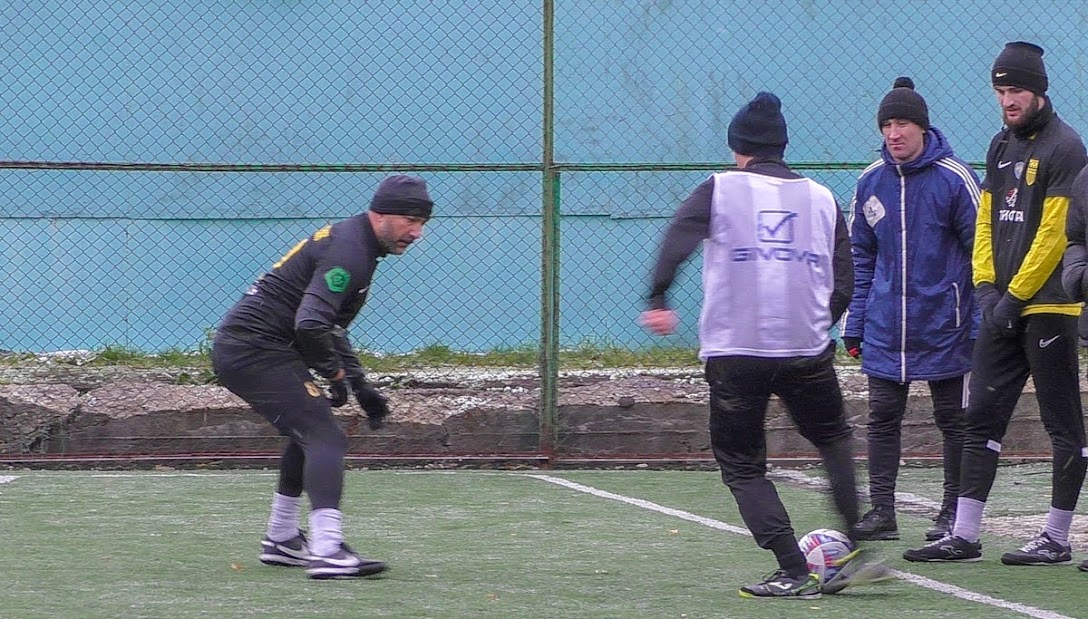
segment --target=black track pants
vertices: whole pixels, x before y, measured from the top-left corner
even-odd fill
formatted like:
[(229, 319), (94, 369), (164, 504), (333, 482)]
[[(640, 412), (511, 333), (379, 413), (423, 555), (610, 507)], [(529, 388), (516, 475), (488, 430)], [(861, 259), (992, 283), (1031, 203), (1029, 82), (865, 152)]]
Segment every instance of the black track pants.
[[(868, 457), (871, 501), (874, 507), (894, 508), (894, 496), (901, 455), (901, 427), (907, 404), (909, 383), (901, 383), (870, 376), (868, 382), (869, 394)], [(943, 436), (944, 491), (943, 504), (954, 506), (958, 493), (964, 432), (965, 380), (962, 376), (942, 380), (928, 381), (936, 424)]]
[(794, 571), (804, 564), (790, 520), (773, 484), (766, 477), (766, 450), (765, 415), (770, 396), (774, 393), (780, 397), (801, 434), (819, 450), (830, 479), (835, 507), (842, 520), (843, 530), (847, 531), (858, 519), (855, 473), (851, 455), (852, 432), (845, 420), (841, 393), (833, 365), (834, 345), (817, 357), (778, 359), (750, 357), (713, 357), (706, 362), (706, 378), (710, 386), (710, 433), (712, 448), (724, 482), (732, 492), (744, 521), (759, 546), (773, 551), (783, 569)]
[(1013, 412), (1029, 374), (1034, 382), (1040, 417), (1052, 443), (1053, 461), (1051, 506), (1070, 511), (1075, 508), (1086, 472), (1085, 437), (1080, 395), (1077, 347), (1077, 317), (1056, 314), (1036, 314), (1025, 317), (1023, 331), (1015, 338), (997, 338), (984, 323), (974, 350), (962, 468), (960, 496), (985, 502), (995, 479), (1001, 445)]
[(288, 439), (280, 464), (280, 474), (277, 492), (289, 496), (298, 496), (305, 490), (310, 499), (312, 509), (332, 508), (339, 509), (342, 496), (344, 461), (348, 446), (346, 434), (335, 421), (325, 395), (312, 381), (311, 375), (300, 355), (289, 351), (276, 351), (262, 349), (220, 333), (215, 340), (212, 355), (213, 365), (221, 384), (244, 400)]

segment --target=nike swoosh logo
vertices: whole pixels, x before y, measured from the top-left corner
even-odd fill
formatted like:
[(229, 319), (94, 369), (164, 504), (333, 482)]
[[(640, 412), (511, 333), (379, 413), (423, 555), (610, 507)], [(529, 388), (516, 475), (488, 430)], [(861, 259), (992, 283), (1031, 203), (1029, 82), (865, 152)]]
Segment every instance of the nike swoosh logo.
[(310, 559), (331, 565), (341, 567), (355, 567), (361, 564), (360, 558), (349, 556), (344, 558), (328, 557), (312, 556)]
[(1001, 169), (1006, 167), (1012, 164), (1012, 162), (1010, 161), (1006, 161), (1004, 162), (999, 162), (998, 164), (998, 168)]
[(1055, 341), (1060, 338), (1060, 334), (1048, 339), (1039, 339), (1039, 347), (1044, 348), (1048, 346)]
[(995, 77), (1000, 78), (1005, 77), (1007, 74), (1007, 72), (1001, 72), (999, 73), (995, 73)]

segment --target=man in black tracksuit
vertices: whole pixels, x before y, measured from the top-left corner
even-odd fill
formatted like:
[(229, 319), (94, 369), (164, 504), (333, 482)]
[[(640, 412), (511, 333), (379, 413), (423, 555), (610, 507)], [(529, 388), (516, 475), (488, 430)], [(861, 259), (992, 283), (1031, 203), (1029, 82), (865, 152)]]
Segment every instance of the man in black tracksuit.
[(980, 529), (984, 506), (995, 477), (1003, 437), (1029, 374), (1033, 379), (1042, 422), (1053, 444), (1052, 498), (1045, 528), (1021, 549), (1003, 554), (1001, 562), (1011, 565), (1040, 565), (1071, 562), (1068, 533), (1086, 470), (1085, 438), (1079, 389), (1077, 321), (1081, 310), (1079, 299), (1070, 299), (1061, 286), (1061, 258), (1066, 245), (1066, 220), (1074, 178), (1088, 160), (1081, 137), (1068, 125), (1058, 118), (1045, 94), (1048, 84), (1041, 48), (1026, 42), (1009, 43), (995, 61), (990, 77), (1007, 126), (990, 143), (977, 222), (973, 261), (976, 295), (983, 317), (974, 353), (956, 520), (950, 536), (917, 550), (908, 550), (903, 556), (910, 561), (977, 561), (981, 559)]
[[(321, 229), (296, 245), (250, 288), (218, 325), (212, 355), (219, 382), (248, 403), (288, 439), (280, 464), (279, 479), (259, 560), (269, 565), (304, 566), (309, 577), (319, 579), (366, 576), (385, 571), (385, 563), (361, 557), (343, 542), (341, 502), (344, 460), (349, 440), (332, 415), (331, 407), (344, 406), (353, 392), (372, 429), (377, 429), (389, 412), (385, 399), (368, 383), (345, 330), (364, 305), (375, 268), (383, 255), (403, 253), (410, 244), (420, 238), (434, 206), (422, 178), (394, 175), (382, 181), (371, 202), (369, 211)], [(310, 497), (310, 540), (299, 529), (299, 514), (303, 490)], [(330, 382), (330, 399), (313, 381), (311, 370)]]

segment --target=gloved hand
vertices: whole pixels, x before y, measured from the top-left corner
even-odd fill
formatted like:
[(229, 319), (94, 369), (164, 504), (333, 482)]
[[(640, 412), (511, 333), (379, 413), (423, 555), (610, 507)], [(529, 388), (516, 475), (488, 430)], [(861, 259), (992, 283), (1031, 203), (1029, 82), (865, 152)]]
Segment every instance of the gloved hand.
[(328, 398), (330, 406), (334, 408), (338, 408), (344, 406), (347, 402), (350, 394), (346, 380), (330, 380), (329, 393), (330, 394)]
[(856, 359), (861, 357), (862, 353), (862, 341), (860, 338), (843, 336), (842, 341), (847, 354)]
[(368, 425), (371, 430), (377, 430), (381, 428), (385, 419), (390, 413), (386, 398), (369, 384), (363, 377), (356, 377), (351, 379), (351, 387), (362, 410), (366, 413), (368, 420)]
[(990, 319), (990, 325), (998, 337), (1014, 337), (1019, 333), (1021, 320), (1021, 313), (1027, 302), (1016, 298), (1009, 293), (1005, 293), (993, 308)]
[(983, 283), (975, 288), (975, 299), (978, 305), (980, 311), (982, 323), (990, 323), (994, 309), (1003, 296), (1001, 294), (992, 283)]

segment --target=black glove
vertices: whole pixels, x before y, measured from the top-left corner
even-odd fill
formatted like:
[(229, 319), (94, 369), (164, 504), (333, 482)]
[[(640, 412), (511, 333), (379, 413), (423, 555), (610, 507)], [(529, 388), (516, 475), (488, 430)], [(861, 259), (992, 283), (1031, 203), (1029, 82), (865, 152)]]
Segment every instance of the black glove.
[(1016, 298), (1009, 293), (1005, 293), (993, 308), (990, 321), (990, 325), (998, 337), (1014, 337), (1020, 332), (1021, 313), (1027, 302)]
[(385, 419), (390, 413), (386, 398), (362, 378), (358, 377), (351, 380), (351, 387), (362, 410), (366, 413), (368, 420), (368, 425), (371, 430), (381, 429)]
[(346, 380), (331, 380), (329, 388), (329, 397), (327, 398), (331, 407), (336, 408), (344, 406), (347, 402), (350, 394)]
[(981, 318), (981, 322), (985, 324), (991, 322), (992, 316), (994, 309), (1003, 296), (1001, 294), (992, 283), (983, 283), (975, 288), (975, 299), (979, 307)]
[(846, 353), (857, 360), (862, 354), (862, 341), (860, 338), (844, 336), (843, 335), (842, 340)]

